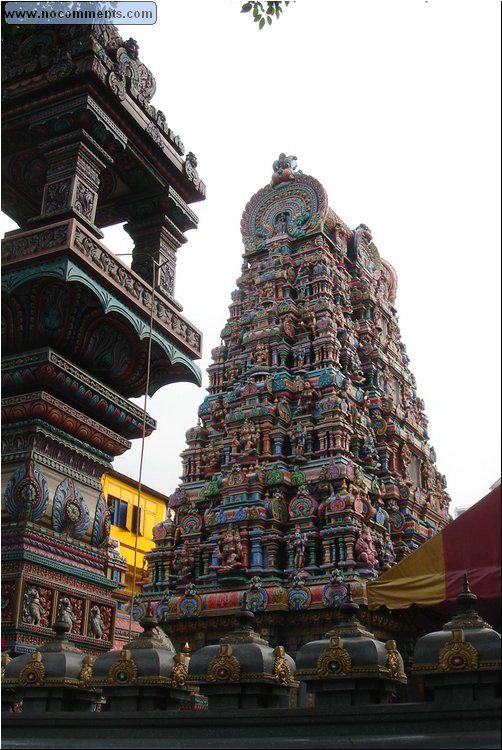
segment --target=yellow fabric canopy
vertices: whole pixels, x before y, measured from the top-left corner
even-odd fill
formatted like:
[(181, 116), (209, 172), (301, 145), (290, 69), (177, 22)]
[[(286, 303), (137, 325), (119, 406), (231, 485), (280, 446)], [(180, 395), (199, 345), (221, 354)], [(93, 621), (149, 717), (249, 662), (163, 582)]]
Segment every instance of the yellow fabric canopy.
[(501, 545), (500, 541), (501, 489), (499, 485), (435, 536), (367, 586), (368, 606), (373, 610), (383, 606), (390, 610), (407, 608), (413, 605), (425, 607), (447, 602), (455, 602), (462, 588), (464, 573), (467, 573), (471, 589), (478, 597), (486, 602), (500, 602)]

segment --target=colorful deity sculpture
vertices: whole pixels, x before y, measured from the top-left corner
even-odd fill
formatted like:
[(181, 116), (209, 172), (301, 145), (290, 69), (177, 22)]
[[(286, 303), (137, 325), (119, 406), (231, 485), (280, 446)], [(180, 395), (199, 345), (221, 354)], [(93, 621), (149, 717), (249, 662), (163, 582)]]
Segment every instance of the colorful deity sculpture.
[(228, 528), (223, 531), (219, 540), (216, 553), (220, 563), (220, 570), (242, 567), (242, 545), (240, 535), (238, 530), (234, 528), (233, 524), (230, 524)]

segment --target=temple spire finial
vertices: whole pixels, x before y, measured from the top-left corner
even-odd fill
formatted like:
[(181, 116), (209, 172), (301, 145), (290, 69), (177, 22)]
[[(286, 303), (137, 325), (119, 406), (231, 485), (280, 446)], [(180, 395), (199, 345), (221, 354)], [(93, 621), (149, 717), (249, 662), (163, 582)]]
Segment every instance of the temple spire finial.
[(270, 185), (273, 187), (285, 182), (289, 182), (295, 179), (295, 173), (297, 173), (297, 157), (293, 155), (288, 156), (284, 153), (281, 153), (278, 158), (273, 164), (273, 169), (274, 171), (272, 176)]
[(469, 585), (468, 576), (467, 572), (464, 572), (463, 577), (463, 586), (462, 591), (458, 594), (457, 599), (457, 603), (461, 612), (464, 613), (470, 611), (472, 611), (475, 605), (479, 598), (470, 590)]

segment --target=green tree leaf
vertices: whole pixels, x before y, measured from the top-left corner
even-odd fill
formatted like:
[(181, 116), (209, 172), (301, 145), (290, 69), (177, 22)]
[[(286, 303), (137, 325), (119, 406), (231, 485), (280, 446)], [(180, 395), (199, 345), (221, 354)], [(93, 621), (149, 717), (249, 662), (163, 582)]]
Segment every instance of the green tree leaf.
[(283, 6), (289, 5), (290, 0), (269, 0), (266, 4), (255, 0), (244, 3), (241, 7), (241, 13), (249, 13), (252, 9), (253, 21), (258, 23), (259, 30), (265, 27), (265, 18), (267, 24), (271, 26), (274, 16), (279, 19), (279, 15), (283, 12)]

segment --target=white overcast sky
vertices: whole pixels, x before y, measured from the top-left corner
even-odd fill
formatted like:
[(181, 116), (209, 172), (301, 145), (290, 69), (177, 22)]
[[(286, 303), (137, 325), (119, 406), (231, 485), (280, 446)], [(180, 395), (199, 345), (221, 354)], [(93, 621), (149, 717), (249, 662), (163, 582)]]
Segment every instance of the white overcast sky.
[[(176, 293), (187, 318), (203, 331), (203, 389), (185, 383), (166, 386), (148, 401), (147, 410), (158, 422), (158, 431), (146, 440), (142, 482), (169, 495), (178, 485), (186, 431), (197, 422), (197, 409), (204, 397), (211, 349), (218, 344), (242, 261), (243, 248), (239, 228), (241, 215), (249, 198), (269, 181), (273, 162), (281, 151), (297, 156), (300, 170), (317, 178), (327, 190), (330, 205), (352, 229), (362, 222), (368, 225), (381, 255), (393, 265), (399, 278), (396, 302), (401, 332), (429, 421), (430, 442), (436, 448), (438, 470), (446, 475), (453, 508), (467, 506), (484, 496), (500, 474), (500, 0), (296, 0), (271, 26), (259, 31), (249, 15), (239, 14), (241, 2), (220, 0), (161, 0), (155, 26), (120, 26), (122, 38), (134, 37), (139, 43), (141, 60), (150, 67), (158, 85), (152, 104), (166, 113), (168, 124), (198, 158), (198, 172), (208, 188), (206, 201), (191, 205), (200, 218), (198, 230), (187, 232), (188, 242), (178, 253)], [(136, 441), (132, 450), (115, 461), (114, 468), (138, 479), (141, 441)], [(106, 232), (106, 244), (116, 252), (128, 252), (131, 240), (119, 227)]]

